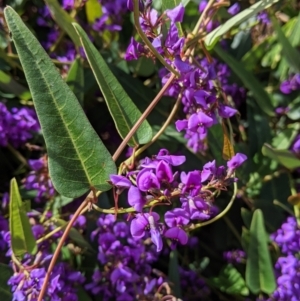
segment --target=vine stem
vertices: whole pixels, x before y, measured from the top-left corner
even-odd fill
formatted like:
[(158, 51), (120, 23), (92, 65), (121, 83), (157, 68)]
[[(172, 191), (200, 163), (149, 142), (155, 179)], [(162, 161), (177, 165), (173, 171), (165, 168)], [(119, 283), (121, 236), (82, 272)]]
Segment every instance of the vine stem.
[(158, 52), (154, 47), (145, 34), (140, 25), (139, 18), (139, 0), (134, 0), (134, 13), (133, 11), (134, 17), (134, 23), (137, 31), (139, 35), (144, 42), (153, 53), (158, 60), (172, 73), (177, 76), (179, 76), (179, 72), (175, 70), (172, 66), (167, 63), (162, 56)]
[(45, 276), (43, 284), (41, 290), (39, 294), (38, 301), (42, 301), (47, 288), (48, 283), (50, 279), (50, 276), (58, 257), (60, 253), (60, 251), (69, 233), (74, 223), (80, 214), (84, 212), (88, 209), (88, 204), (91, 198), (90, 193), (85, 200), (83, 202), (78, 208), (74, 214), (72, 218), (66, 227), (66, 228), (60, 240), (54, 253)]
[(197, 224), (193, 226), (194, 227), (190, 229), (191, 231), (201, 227), (206, 226), (216, 221), (224, 216), (230, 209), (231, 208), (236, 197), (237, 191), (237, 185), (238, 184), (234, 183), (234, 189), (233, 194), (228, 204), (224, 210), (219, 214), (213, 218), (209, 220), (202, 223)]
[(172, 74), (166, 83), (144, 112), (129, 132), (120, 145), (112, 157), (113, 160), (116, 161), (126, 146), (128, 142), (135, 133), (142, 123), (147, 117), (157, 104), (166, 91), (169, 87), (175, 78), (175, 74)]

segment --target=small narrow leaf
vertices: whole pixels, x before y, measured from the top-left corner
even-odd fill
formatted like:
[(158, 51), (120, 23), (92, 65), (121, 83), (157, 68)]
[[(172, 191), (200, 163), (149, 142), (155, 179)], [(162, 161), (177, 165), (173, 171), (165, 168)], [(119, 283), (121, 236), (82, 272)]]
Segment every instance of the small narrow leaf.
[(273, 27), (274, 27), (277, 37), (278, 40), (282, 48), (282, 51), (283, 55), (289, 64), (290, 68), (294, 70), (296, 72), (300, 72), (300, 62), (299, 58), (300, 54), (292, 45), (288, 38), (285, 35), (275, 18), (272, 18)]
[(103, 191), (112, 188), (107, 182), (110, 174), (116, 173), (116, 167), (109, 153), (92, 127), (73, 93), (61, 77), (56, 68), (42, 47), (17, 14), (12, 8), (6, 7), (4, 11), (7, 23), (19, 56), (30, 89), (37, 113), (42, 129), (48, 151), (50, 176), (57, 191), (61, 194), (68, 197), (77, 197), (83, 195), (92, 187), (96, 188)]
[(246, 281), (247, 285), (253, 294), (257, 294), (261, 292), (268, 294), (270, 294), (274, 291), (276, 287), (276, 283), (271, 258), (268, 247), (268, 242), (269, 240), (265, 230), (264, 223), (263, 215), (261, 210), (257, 209), (253, 214), (250, 230), (250, 236), (249, 245), (247, 253), (246, 274)]
[(222, 124), (223, 134), (223, 150), (222, 152), (224, 161), (225, 160), (230, 160), (235, 154), (233, 146), (231, 143), (230, 138), (228, 132), (228, 131), (224, 122), (223, 120)]
[(62, 30), (66, 32), (72, 40), (76, 46), (80, 46), (80, 42), (78, 37), (71, 23), (76, 21), (64, 10), (62, 8), (57, 0), (45, 0), (47, 7), (48, 7), (53, 18)]
[(248, 8), (240, 12), (223, 24), (219, 26), (207, 35), (205, 39), (205, 44), (207, 48), (209, 50), (213, 48), (220, 38), (232, 28), (240, 24), (261, 11), (267, 8), (275, 3), (279, 1), (280, 0), (262, 0), (257, 2)]
[(80, 57), (77, 57), (73, 62), (69, 70), (66, 81), (70, 88), (73, 92), (77, 98), (80, 104), (83, 105), (84, 97), (84, 72), (83, 65), (82, 61)]
[(264, 89), (260, 82), (248, 71), (243, 67), (243, 64), (234, 59), (231, 55), (228, 54), (224, 51), (217, 45), (214, 49), (220, 58), (226, 63), (227, 63), (234, 73), (242, 80), (244, 84), (252, 93), (258, 105), (264, 112), (270, 116), (275, 116), (273, 105), (272, 107), (272, 102), (268, 93)]
[[(128, 133), (139, 118), (141, 114), (135, 105), (124, 90), (105, 62), (101, 55), (93, 45), (84, 31), (78, 24), (73, 24), (78, 34), (92, 70), (108, 106), (110, 112), (114, 120), (117, 129), (121, 137), (125, 138)], [(147, 121), (144, 121), (137, 131), (133, 138), (129, 142), (129, 146), (135, 146), (139, 144), (144, 144), (150, 141), (152, 137), (152, 130)]]
[(13, 178), (10, 183), (10, 216), (9, 224), (10, 228), (11, 238), (11, 244), (12, 250), (15, 256), (21, 257), (27, 253), (31, 254), (35, 254), (37, 250), (36, 242), (32, 232), (30, 223), (26, 213), (25, 207), (21, 199), (17, 183), (15, 178)]
[(269, 144), (264, 144), (262, 151), (263, 155), (264, 155), (278, 162), (284, 166), (289, 169), (294, 169), (300, 167), (300, 159), (297, 158), (291, 151), (287, 150), (280, 150), (272, 148)]

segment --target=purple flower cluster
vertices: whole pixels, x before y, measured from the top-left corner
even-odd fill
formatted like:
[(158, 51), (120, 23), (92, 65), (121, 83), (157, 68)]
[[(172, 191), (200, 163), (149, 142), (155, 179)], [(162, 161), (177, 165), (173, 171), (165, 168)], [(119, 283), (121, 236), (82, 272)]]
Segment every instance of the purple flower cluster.
[[(14, 273), (7, 282), (10, 287), (13, 294), (13, 301), (18, 301), (37, 300), (40, 291), (45, 277), (49, 262), (53, 255), (50, 240), (39, 243), (37, 253), (34, 255), (25, 254), (25, 255), (21, 262), (21, 266), (13, 264), (12, 265)], [(45, 300), (62, 301), (78, 301), (77, 293), (78, 285), (83, 284), (85, 279), (81, 272), (73, 270), (69, 263), (63, 262), (58, 262), (51, 273), (50, 279), (45, 296)], [(32, 231), (35, 239), (39, 239), (54, 229), (55, 225), (46, 226), (38, 223), (36, 214), (29, 214), (32, 222)], [(7, 244), (10, 245), (10, 232), (6, 232), (4, 235)], [(62, 233), (56, 233), (56, 236), (52, 236), (52, 239), (59, 238)], [(12, 251), (10, 248), (6, 254), (6, 256), (11, 256)]]
[[(173, 247), (178, 242), (183, 245), (188, 242), (188, 237), (185, 229), (189, 227), (195, 222), (201, 222), (209, 219), (217, 213), (217, 207), (213, 206), (214, 195), (213, 191), (220, 191), (230, 185), (237, 180), (233, 175), (235, 170), (246, 160), (246, 156), (239, 153), (234, 156), (231, 160), (227, 162), (227, 169), (223, 166), (217, 167), (215, 161), (209, 162), (204, 165), (202, 170), (195, 170), (187, 173), (181, 172), (180, 177), (178, 172), (173, 172), (173, 167), (179, 166), (185, 162), (185, 156), (176, 156), (170, 155), (166, 149), (161, 149), (156, 156), (142, 160), (137, 170), (127, 172), (125, 176), (121, 175), (111, 175), (110, 179), (116, 190), (116, 195), (120, 194), (124, 190), (128, 190), (128, 204), (138, 212), (131, 222), (130, 231), (133, 238), (138, 239), (146, 237), (150, 234), (152, 242), (155, 244), (158, 252), (162, 250), (163, 246), (163, 237), (171, 239)], [(160, 222), (160, 218), (159, 214), (153, 211), (152, 208), (159, 205), (166, 205), (176, 207), (167, 211), (164, 215), (164, 223)], [(145, 212), (145, 207), (150, 207), (150, 212)]]
[(128, 223), (124, 221), (115, 221), (115, 215), (101, 215), (97, 222), (98, 228), (92, 232), (91, 239), (97, 240), (99, 245), (98, 250), (98, 254), (99, 268), (93, 273), (92, 282), (88, 284), (84, 287), (94, 295), (101, 295), (101, 299), (105, 301), (111, 300), (126, 301), (141, 300), (147, 296), (147, 300), (152, 300), (157, 289), (164, 282), (164, 278), (160, 276), (155, 276), (151, 264), (157, 260), (158, 256), (153, 245), (149, 239), (144, 241), (139, 239), (130, 237), (129, 233), (130, 231)]
[(292, 76), (287, 80), (283, 81), (280, 86), (280, 91), (285, 94), (289, 94), (293, 92), (293, 91), (297, 91), (300, 90), (300, 74), (296, 74)]
[[(184, 38), (179, 36), (176, 22), (182, 22), (184, 12), (184, 8), (181, 4), (171, 10), (166, 11), (166, 18), (170, 20), (170, 28), (166, 34), (163, 29), (165, 18), (159, 17), (157, 11), (148, 7), (145, 8), (140, 17), (140, 23), (143, 30), (146, 34), (154, 47), (164, 58), (167, 63), (171, 65), (180, 73), (180, 77), (173, 81), (166, 94), (172, 97), (178, 98), (180, 94), (186, 119), (176, 121), (176, 130), (185, 132), (185, 137), (188, 141), (188, 146), (195, 152), (205, 150), (206, 146), (205, 142), (208, 128), (217, 123), (219, 118), (229, 118), (236, 114), (237, 110), (228, 105), (228, 98), (225, 99), (226, 103), (222, 101), (224, 93), (231, 98), (231, 103), (237, 102), (245, 97), (245, 90), (239, 87), (235, 84), (229, 84), (228, 79), (230, 75), (230, 70), (225, 64), (221, 64), (214, 60), (210, 62), (205, 58), (196, 58), (192, 63), (183, 60), (182, 54), (184, 43)], [(148, 49), (143, 45), (132, 39), (125, 55), (125, 60), (131, 60), (139, 58), (141, 56), (151, 56)], [(171, 75), (165, 68), (159, 73), (163, 84), (165, 84)], [(232, 7), (233, 14), (239, 7)], [(217, 81), (222, 89), (218, 88)]]
[(184, 296), (183, 300), (186, 301), (206, 300), (206, 299), (210, 294), (211, 293), (210, 289), (205, 282), (197, 273), (197, 272), (190, 270), (186, 270), (181, 268), (180, 271), (180, 281), (181, 287), (184, 292)]
[(234, 264), (238, 264), (244, 262), (245, 262), (246, 257), (246, 253), (242, 250), (233, 250), (231, 251), (227, 251), (223, 253), (223, 256), (225, 260), (229, 263)]
[(37, 190), (37, 195), (35, 200), (39, 203), (44, 200), (48, 200), (52, 198), (55, 194), (55, 190), (49, 175), (48, 170), (47, 158), (48, 157), (44, 156), (39, 159), (33, 160), (29, 160), (28, 163), (32, 170), (27, 176), (24, 181), (24, 185), (27, 190)]
[(30, 108), (25, 107), (19, 108), (13, 108), (9, 110), (4, 103), (0, 102), (0, 146), (7, 146), (8, 143), (17, 148), (23, 145), (30, 139), (33, 137), (33, 133), (40, 131), (40, 126), (36, 115), (34, 110)]
[(120, 31), (122, 28), (123, 18), (124, 14), (128, 12), (127, 4), (127, 0), (98, 0), (101, 5), (102, 10), (102, 14), (100, 18), (97, 18), (92, 27), (95, 31), (99, 32), (103, 32), (105, 30), (112, 31), (110, 32), (116, 31)]
[(277, 287), (275, 291), (267, 301), (295, 301), (299, 300), (300, 292), (300, 277), (299, 273), (300, 267), (299, 253), (300, 247), (300, 229), (297, 224), (297, 220), (293, 217), (288, 217), (287, 221), (274, 233), (271, 235), (271, 239), (277, 244), (281, 251), (282, 255), (283, 256), (279, 257), (275, 265), (275, 271), (277, 282)]

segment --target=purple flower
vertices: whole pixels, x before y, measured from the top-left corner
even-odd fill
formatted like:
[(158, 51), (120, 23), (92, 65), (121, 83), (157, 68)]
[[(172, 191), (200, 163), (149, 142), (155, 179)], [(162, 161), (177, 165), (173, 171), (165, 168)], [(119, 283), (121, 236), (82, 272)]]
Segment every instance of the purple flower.
[(136, 216), (132, 221), (130, 226), (130, 230), (131, 234), (134, 238), (139, 239), (145, 236), (146, 232), (150, 230), (151, 237), (152, 241), (156, 246), (157, 248), (157, 252), (161, 251), (163, 244), (162, 246), (162, 241), (160, 233), (157, 228), (157, 222), (158, 222), (160, 218), (158, 214), (154, 212), (150, 213), (138, 214)]
[(193, 197), (195, 198), (189, 198), (187, 199), (183, 198), (181, 199), (182, 203), (182, 208), (187, 212), (188, 212), (190, 219), (194, 220), (198, 220), (202, 221), (207, 220), (211, 218), (212, 212), (210, 211), (210, 207), (202, 198), (198, 197)]
[(178, 166), (182, 164), (186, 161), (186, 157), (184, 156), (180, 156), (170, 155), (168, 150), (164, 149), (161, 149), (156, 157), (157, 160), (163, 160), (167, 162), (169, 164), (173, 166)]
[(240, 166), (247, 160), (247, 156), (241, 153), (238, 153), (230, 159), (227, 163), (227, 166), (228, 168), (231, 172)]
[(136, 211), (141, 212), (142, 212), (144, 205), (146, 204), (146, 200), (142, 195), (139, 188), (136, 187), (132, 185), (129, 189), (128, 192), (128, 202), (130, 206), (134, 207)]
[(110, 175), (110, 180), (112, 184), (118, 188), (124, 189), (126, 188), (130, 188), (132, 184), (131, 184), (130, 180), (123, 176), (119, 175)]
[(166, 12), (167, 16), (171, 19), (171, 21), (175, 23), (176, 22), (181, 22), (183, 21), (184, 11), (185, 10), (183, 5), (180, 3), (179, 5), (170, 10), (167, 10)]
[(129, 45), (124, 56), (124, 59), (128, 61), (133, 60), (134, 60), (138, 59), (141, 55), (145, 53), (145, 49), (143, 45), (135, 41), (132, 37)]
[(201, 183), (201, 172), (197, 170), (193, 171), (192, 171), (187, 174), (184, 172), (182, 172), (180, 177), (183, 185), (182, 192), (183, 194), (188, 193), (192, 196), (196, 196), (199, 192), (202, 186)]
[(173, 177), (172, 170), (169, 164), (162, 160), (162, 161), (159, 162), (156, 168), (156, 174), (157, 178), (161, 183), (166, 182), (166, 183), (170, 183), (173, 181)]
[(234, 15), (236, 15), (240, 10), (240, 5), (239, 3), (235, 3), (227, 10), (229, 14)]
[(223, 104), (219, 105), (218, 110), (219, 115), (224, 118), (229, 118), (236, 114), (237, 110), (228, 106), (222, 105)]
[(144, 168), (144, 169), (140, 171), (138, 175), (136, 180), (138, 188), (142, 191), (147, 191), (152, 188), (157, 189), (161, 188), (160, 187), (160, 184), (158, 179), (157, 177), (151, 169)]

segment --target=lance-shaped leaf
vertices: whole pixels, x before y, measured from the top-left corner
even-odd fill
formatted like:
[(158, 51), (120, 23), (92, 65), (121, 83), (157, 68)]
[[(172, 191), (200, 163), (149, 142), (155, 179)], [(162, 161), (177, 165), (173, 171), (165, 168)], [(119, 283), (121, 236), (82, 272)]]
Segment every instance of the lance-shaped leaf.
[(205, 39), (205, 44), (206, 46), (209, 50), (213, 48), (220, 38), (232, 28), (240, 24), (261, 11), (267, 8), (275, 3), (279, 1), (280, 0), (262, 0), (257, 2), (248, 8), (240, 12), (223, 24), (219, 26), (207, 35)]
[(107, 190), (111, 187), (107, 182), (109, 175), (116, 172), (116, 167), (109, 153), (92, 127), (83, 111), (74, 94), (63, 80), (50, 59), (42, 47), (22, 21), (16, 12), (8, 6), (5, 10), (5, 17), (19, 56), (32, 96), (44, 136), (48, 152), (50, 176), (57, 191), (61, 194), (68, 197), (77, 197), (82, 195), (92, 187), (102, 190)]
[(222, 49), (217, 44), (214, 49), (218, 55), (232, 70), (243, 82), (246, 87), (251, 91), (258, 105), (264, 112), (270, 116), (274, 116), (275, 115), (271, 100), (269, 95), (264, 89), (262, 85), (250, 72), (245, 69), (242, 63), (238, 62), (235, 58), (228, 54)]
[(300, 62), (299, 58), (300, 54), (292, 45), (288, 38), (285, 35), (275, 18), (273, 18), (272, 21), (277, 37), (277, 38), (279, 42), (282, 47), (282, 51), (283, 55), (289, 64), (290, 68), (294, 70), (296, 72), (300, 72)]
[(13, 178), (10, 183), (10, 200), (9, 224), (11, 236), (11, 244), (12, 250), (15, 256), (20, 257), (27, 253), (31, 254), (35, 254), (37, 250), (36, 242), (32, 232), (31, 226), (28, 218), (26, 213), (26, 209), (23, 202), (22, 202), (17, 183), (15, 178)]
[(250, 230), (250, 235), (249, 246), (247, 252), (246, 275), (246, 283), (250, 290), (253, 294), (257, 294), (263, 292), (267, 294), (271, 294), (275, 290), (276, 284), (271, 258), (268, 247), (268, 242), (269, 240), (265, 230), (264, 223), (263, 215), (261, 210), (257, 209), (254, 213), (251, 223)]
[(262, 154), (278, 162), (284, 166), (289, 169), (293, 169), (298, 168), (300, 167), (300, 159), (297, 158), (291, 151), (287, 150), (281, 150), (272, 148), (271, 146), (265, 143), (262, 148)]
[[(142, 114), (140, 112), (124, 90), (121, 85), (113, 74), (100, 54), (90, 40), (82, 28), (77, 24), (73, 24), (80, 38), (83, 47), (92, 70), (104, 97), (115, 123), (117, 129), (121, 137), (125, 138), (128, 133)], [(150, 141), (152, 137), (152, 130), (147, 121), (144, 121), (133, 137), (129, 142), (130, 147), (140, 144), (144, 144)]]
[(47, 7), (48, 7), (53, 18), (62, 30), (66, 32), (70, 37), (76, 46), (80, 46), (80, 42), (76, 33), (71, 23), (76, 21), (64, 10), (62, 8), (57, 0), (45, 0)]
[(74, 93), (78, 100), (81, 105), (83, 105), (84, 95), (84, 71), (82, 61), (80, 57), (77, 57), (73, 62), (69, 70), (66, 81), (71, 89)]

